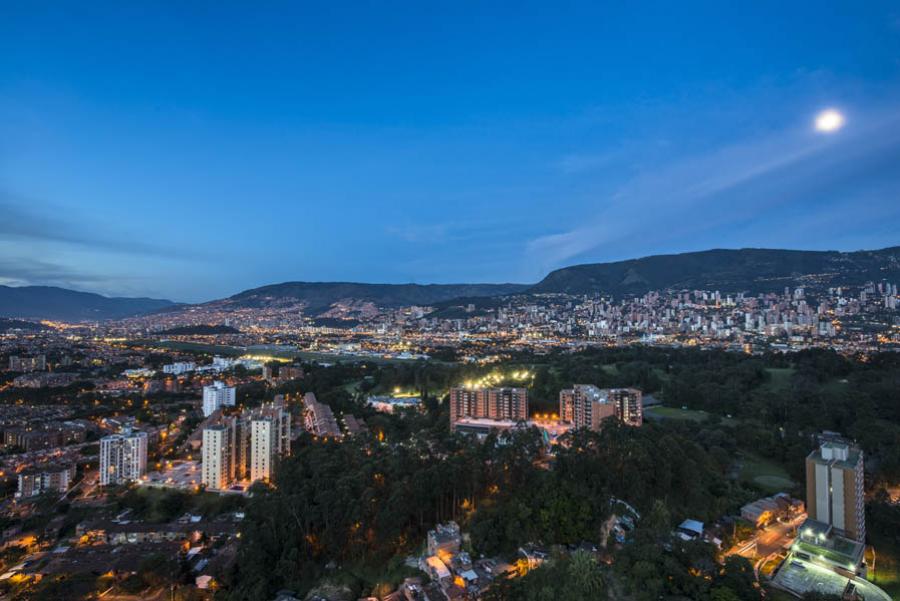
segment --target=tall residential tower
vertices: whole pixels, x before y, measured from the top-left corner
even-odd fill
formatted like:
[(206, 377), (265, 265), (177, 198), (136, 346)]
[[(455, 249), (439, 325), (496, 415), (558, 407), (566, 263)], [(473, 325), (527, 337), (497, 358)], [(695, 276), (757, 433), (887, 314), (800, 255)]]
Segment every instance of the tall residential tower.
[(126, 429), (123, 433), (106, 436), (100, 440), (100, 484), (104, 486), (124, 483), (137, 480), (146, 473), (147, 463), (148, 438), (146, 432), (136, 432)]
[(559, 399), (560, 407), (559, 414), (561, 420), (572, 424), (576, 428), (587, 428), (597, 431), (605, 420), (614, 417), (624, 424), (631, 426), (641, 426), (643, 422), (642, 415), (642, 394), (640, 390), (631, 388), (600, 389), (594, 385), (576, 384), (570, 389), (561, 390)]
[(528, 411), (527, 390), (523, 388), (470, 388), (459, 387), (450, 389), (450, 416), (451, 428), (460, 418), (485, 418), (497, 420), (523, 421), (528, 419)]
[(845, 441), (826, 441), (806, 458), (807, 511), (810, 518), (833, 527), (836, 533), (861, 543), (865, 541), (864, 477), (863, 454), (861, 449)]

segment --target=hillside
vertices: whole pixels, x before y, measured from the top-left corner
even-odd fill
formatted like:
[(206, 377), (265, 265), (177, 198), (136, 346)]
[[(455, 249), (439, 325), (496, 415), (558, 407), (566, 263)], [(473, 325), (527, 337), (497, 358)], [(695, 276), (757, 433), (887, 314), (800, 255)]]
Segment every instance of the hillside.
[(8, 319), (0, 317), (0, 332), (4, 333), (12, 331), (35, 332), (51, 329), (40, 323), (33, 322), (14, 319)]
[(150, 312), (165, 307), (173, 305), (172, 301), (146, 298), (119, 298), (46, 286), (30, 286), (18, 287), (0, 286), (0, 316), (12, 318), (45, 319), (67, 321), (92, 321), (123, 318)]
[(616, 262), (578, 265), (555, 270), (530, 289), (528, 293), (557, 293), (580, 294), (601, 292), (614, 295), (641, 294), (651, 290), (676, 289), (700, 289), (757, 293), (783, 290), (784, 286), (830, 286), (853, 285), (885, 278), (897, 281), (900, 277), (900, 246), (880, 250), (851, 252), (756, 249), (725, 250), (721, 249), (670, 255), (661, 255)]
[(507, 295), (523, 291), (528, 286), (517, 284), (373, 284), (338, 282), (334, 283), (318, 282), (287, 282), (244, 291), (220, 302), (233, 306), (248, 307), (260, 307), (292, 301), (305, 303), (307, 311), (312, 314), (324, 311), (339, 301), (369, 302), (381, 307), (396, 307), (414, 305), (430, 305), (460, 297), (483, 297)]
[(268, 307), (300, 308), (308, 315), (328, 320), (339, 319), (340, 324), (370, 314), (374, 307), (433, 306), (438, 310), (431, 316), (464, 318), (471, 315), (465, 308), (470, 303), (480, 312), (487, 308), (495, 308), (505, 295), (550, 293), (583, 294), (601, 293), (619, 296), (668, 289), (698, 289), (755, 293), (782, 291), (785, 286), (819, 287), (853, 285), (884, 279), (900, 282), (900, 246), (880, 250), (847, 252), (761, 249), (714, 250), (668, 255), (660, 255), (616, 262), (576, 265), (555, 270), (534, 286), (518, 284), (375, 284), (340, 282), (287, 282), (247, 290), (227, 298), (198, 305), (180, 305), (167, 300), (143, 298), (112, 298), (95, 294), (41, 286), (16, 287), (0, 286), (0, 317), (73, 321), (92, 321), (121, 318), (153, 313), (167, 313), (193, 307), (225, 310)]

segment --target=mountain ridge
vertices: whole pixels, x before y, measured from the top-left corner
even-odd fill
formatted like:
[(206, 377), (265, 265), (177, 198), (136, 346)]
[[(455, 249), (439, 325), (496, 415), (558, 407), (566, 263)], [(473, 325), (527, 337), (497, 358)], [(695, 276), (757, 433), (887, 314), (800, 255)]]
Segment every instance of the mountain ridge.
[(0, 285), (0, 316), (11, 318), (34, 319), (54, 319), (68, 321), (95, 321), (128, 317), (148, 313), (166, 307), (174, 306), (173, 301), (140, 297), (109, 297), (94, 293), (77, 291), (54, 286), (26, 286), (16, 287)]
[(699, 289), (753, 293), (782, 291), (785, 286), (837, 286), (856, 285), (885, 278), (900, 281), (900, 245), (876, 250), (842, 251), (814, 251), (758, 248), (720, 249), (649, 256), (621, 261), (572, 265), (553, 270), (535, 284), (375, 284), (351, 282), (318, 282), (290, 281), (247, 289), (225, 298), (197, 304), (181, 304), (162, 299), (113, 297), (49, 286), (0, 287), (0, 317), (92, 321), (176, 312), (189, 307), (231, 308), (296, 307), (313, 317), (332, 318), (328, 313), (337, 302), (353, 305), (352, 312), (361, 313), (371, 307), (434, 306), (455, 315), (451, 307), (466, 303), (496, 303), (497, 298), (519, 294), (579, 294), (638, 295), (653, 290), (678, 289)]
[(758, 248), (714, 249), (685, 253), (657, 255), (614, 262), (581, 264), (556, 269), (529, 289), (529, 293), (557, 293), (578, 294), (603, 293), (615, 295), (642, 294), (651, 290), (678, 289), (717, 289), (723, 292), (748, 292), (753, 293), (775, 291), (785, 286), (814, 285), (836, 286), (856, 285), (890, 276), (900, 276), (900, 245), (877, 250), (843, 251), (814, 251)]
[(428, 305), (461, 297), (472, 296), (482, 297), (501, 296), (521, 292), (529, 288), (528, 284), (379, 284), (347, 282), (314, 282), (292, 281), (249, 289), (213, 303), (235, 304), (241, 306), (264, 306), (278, 299), (292, 298), (306, 303), (309, 310), (313, 312), (327, 309), (337, 302), (344, 300), (372, 303), (379, 306), (395, 307), (413, 305)]

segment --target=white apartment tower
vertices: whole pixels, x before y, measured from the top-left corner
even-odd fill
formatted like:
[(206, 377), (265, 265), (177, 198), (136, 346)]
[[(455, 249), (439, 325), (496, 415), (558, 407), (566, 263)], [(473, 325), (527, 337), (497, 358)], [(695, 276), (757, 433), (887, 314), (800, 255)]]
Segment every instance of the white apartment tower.
[(211, 385), (203, 387), (203, 411), (204, 417), (208, 417), (218, 409), (224, 406), (234, 406), (236, 397), (235, 394), (235, 387), (229, 387), (220, 381), (216, 381)]
[(831, 526), (842, 536), (864, 543), (866, 534), (865, 523), (864, 488), (864, 466), (862, 450), (854, 445), (839, 441), (830, 441), (822, 444), (806, 458), (807, 498), (807, 511), (810, 518)]
[(266, 481), (270, 479), (272, 474), (272, 466), (275, 450), (276, 437), (274, 420), (270, 417), (254, 418), (251, 423), (250, 481), (262, 480)]
[(233, 471), (235, 446), (234, 442), (235, 428), (220, 424), (208, 427), (203, 430), (202, 443), (202, 458), (201, 481), (208, 489), (221, 490), (225, 489), (231, 484)]
[(148, 438), (146, 432), (133, 432), (126, 429), (123, 433), (106, 436), (100, 440), (100, 484), (104, 486), (124, 483), (137, 480), (146, 473), (147, 461)]
[(240, 416), (218, 418), (218, 423), (204, 428), (202, 443), (202, 482), (210, 489), (227, 489), (235, 480), (244, 481), (270, 480), (273, 475), (274, 464), (279, 457), (290, 455), (291, 427), (291, 414), (285, 409), (283, 398), (279, 396), (272, 402), (263, 404), (259, 407), (245, 410)]

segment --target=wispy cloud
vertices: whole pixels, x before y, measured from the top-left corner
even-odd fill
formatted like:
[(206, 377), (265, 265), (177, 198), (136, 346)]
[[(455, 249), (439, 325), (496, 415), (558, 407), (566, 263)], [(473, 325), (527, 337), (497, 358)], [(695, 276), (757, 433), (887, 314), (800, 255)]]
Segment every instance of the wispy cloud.
[(527, 244), (529, 260), (546, 270), (558, 267), (590, 252), (612, 251), (623, 246), (647, 247), (646, 238), (670, 240), (680, 238), (681, 246), (690, 246), (691, 237), (727, 225), (739, 224), (762, 211), (769, 211), (783, 203), (830, 194), (823, 184), (849, 172), (863, 170), (869, 162), (894, 154), (900, 155), (900, 112), (886, 112), (865, 118), (858, 116), (852, 119), (846, 130), (832, 136), (817, 135), (806, 128), (787, 130), (744, 141), (644, 171), (623, 184), (611, 197), (597, 199), (597, 212), (580, 224), (566, 230), (536, 237)]
[[(185, 258), (184, 248), (176, 249), (162, 246), (130, 236), (126, 233), (119, 234), (109, 231), (114, 228), (104, 227), (101, 219), (97, 216), (76, 215), (64, 216), (66, 211), (51, 206), (44, 202), (31, 202), (0, 190), (0, 240), (32, 242), (45, 242), (79, 246), (86, 249), (120, 254), (141, 255), (169, 258)], [(39, 205), (44, 210), (36, 210)]]
[(516, 224), (524, 222), (521, 217), (508, 215), (500, 219), (458, 220), (436, 223), (405, 223), (390, 225), (384, 229), (387, 234), (408, 243), (437, 245), (452, 242), (457, 242), (477, 238), (482, 240), (481, 246), (485, 245), (484, 239), (487, 234), (495, 234), (499, 231), (507, 230)]
[(445, 242), (452, 228), (452, 224), (442, 224), (416, 224), (394, 225), (388, 226), (386, 229), (387, 234), (394, 236), (406, 242), (413, 243), (428, 243)]
[(17, 286), (26, 285), (49, 285), (82, 290), (96, 291), (97, 288), (105, 288), (111, 284), (118, 285), (122, 283), (123, 277), (93, 274), (76, 270), (68, 267), (51, 262), (21, 257), (12, 258), (2, 257), (0, 261), (0, 284)]
[(563, 173), (570, 174), (580, 173), (597, 169), (603, 167), (612, 163), (619, 154), (616, 152), (604, 152), (606, 153), (584, 154), (568, 154), (558, 161), (557, 166)]

